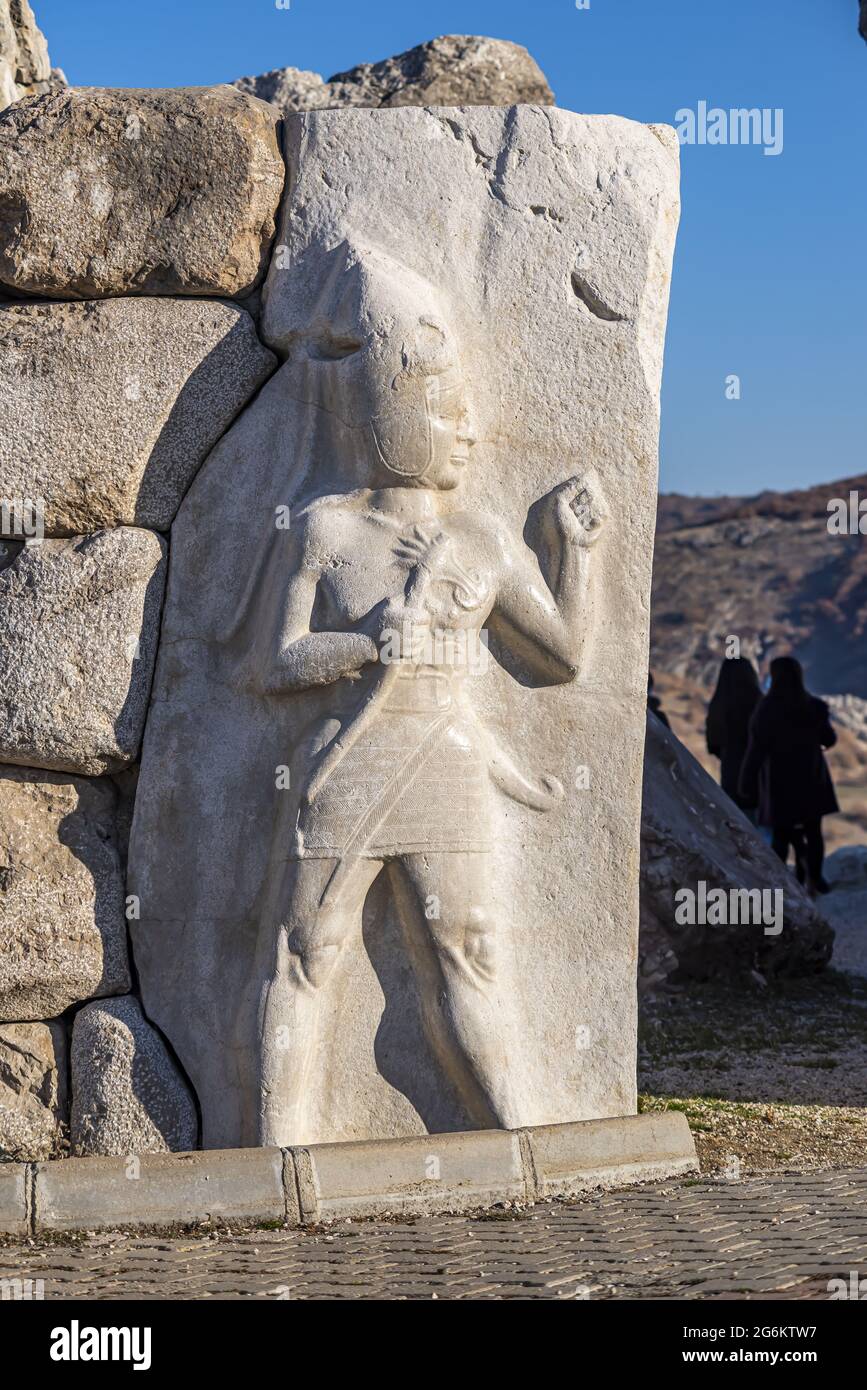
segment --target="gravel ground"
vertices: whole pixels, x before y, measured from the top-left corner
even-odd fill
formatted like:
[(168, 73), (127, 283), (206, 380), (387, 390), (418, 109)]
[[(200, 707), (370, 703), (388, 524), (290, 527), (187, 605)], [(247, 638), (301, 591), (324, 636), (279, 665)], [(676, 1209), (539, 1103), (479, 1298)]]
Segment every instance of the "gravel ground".
[(643, 1110), (676, 1108), (685, 1111), (695, 1137), (703, 1173), (725, 1173), (739, 1165), (743, 1173), (804, 1172), (867, 1161), (867, 978), (833, 969), (811, 979), (779, 982), (771, 988), (706, 984), (666, 990), (643, 1004), (639, 1072)]

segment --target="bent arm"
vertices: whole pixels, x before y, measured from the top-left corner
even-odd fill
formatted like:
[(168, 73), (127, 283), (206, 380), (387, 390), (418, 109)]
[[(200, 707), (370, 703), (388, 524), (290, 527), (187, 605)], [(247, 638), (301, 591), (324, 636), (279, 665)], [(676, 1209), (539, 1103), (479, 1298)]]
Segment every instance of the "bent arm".
[(568, 543), (563, 546), (554, 574), (544, 575), (535, 554), (526, 545), (510, 545), (506, 543), (496, 603), (490, 618), (491, 630), (529, 664), (534, 671), (556, 682), (573, 680), (581, 669), (589, 624), (586, 610), (590, 568), (590, 551), (585, 547)]
[(507, 643), (540, 674), (555, 683), (573, 680), (582, 667), (588, 635), (592, 627), (592, 613), (588, 611), (590, 552), (602, 531), (607, 513), (599, 481), (591, 468), (582, 476), (565, 480), (540, 501), (545, 547), (542, 561), (528, 546), (500, 536), (502, 559), (497, 600), (491, 616), (492, 628), (503, 630)]
[(303, 547), (299, 546), (292, 558), (295, 562), (284, 600), (280, 635), (276, 651), (267, 668), (258, 675), (256, 685), (261, 694), (277, 695), (333, 683), (343, 678), (357, 675), (364, 664), (378, 660), (378, 647), (372, 638), (360, 633), (330, 631), (310, 632), (310, 625), (320, 577), (319, 570), (304, 563)]
[(377, 661), (379, 655), (376, 643), (364, 634), (333, 632), (307, 634), (281, 647), (276, 659), (260, 682), (261, 694), (281, 694), (333, 683), (346, 677), (358, 675), (363, 664)]

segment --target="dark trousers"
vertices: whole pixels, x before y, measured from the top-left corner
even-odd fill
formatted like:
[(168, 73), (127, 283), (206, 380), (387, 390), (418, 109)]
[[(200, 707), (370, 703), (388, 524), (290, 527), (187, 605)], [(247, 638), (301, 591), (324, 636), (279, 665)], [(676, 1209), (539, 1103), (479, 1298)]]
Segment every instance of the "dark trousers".
[(797, 825), (773, 825), (772, 846), (775, 852), (784, 863), (788, 860), (789, 846), (793, 848), (795, 856), (798, 881), (804, 882), (805, 876), (812, 884), (817, 884), (821, 881), (824, 856), (824, 845), (821, 827), (821, 818), (816, 817)]

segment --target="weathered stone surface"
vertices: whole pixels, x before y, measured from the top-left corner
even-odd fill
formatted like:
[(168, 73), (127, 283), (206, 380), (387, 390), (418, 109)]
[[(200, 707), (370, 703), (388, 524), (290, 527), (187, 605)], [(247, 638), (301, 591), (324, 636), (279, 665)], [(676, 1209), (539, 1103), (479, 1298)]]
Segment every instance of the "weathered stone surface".
[(64, 1138), (64, 1128), (68, 1123), (66, 1032), (63, 1023), (19, 1023), (0, 1026), (0, 1161), (30, 1162), (51, 1159), (61, 1154)]
[(0, 761), (90, 775), (116, 771), (136, 760), (141, 740), (156, 652), (167, 561), (167, 543), (155, 532), (128, 527), (65, 540), (49, 540), (20, 547), (3, 569), (0, 560)]
[(75, 88), (26, 99), (0, 115), (0, 284), (45, 298), (86, 299), (129, 294), (239, 296), (249, 292), (266, 266), (284, 175), (273, 108), (229, 87), (164, 90)]
[[(202, 1104), (204, 1146), (321, 1142), (624, 1115), (634, 1111), (638, 856), (649, 584), (655, 502), (659, 376), (677, 206), (677, 141), (670, 130), (522, 105), (516, 108), (321, 112), (286, 118), (292, 189), (264, 297), (263, 334), (287, 359), (201, 469), (173, 524), (171, 576), (130, 849), (130, 888), (142, 903), (132, 934), (146, 1011), (174, 1046)], [(467, 658), (426, 650), (432, 632), (467, 640)], [(490, 626), (493, 660), (472, 662), (480, 625)], [(402, 661), (386, 651), (391, 625), (401, 632)]]
[[(639, 985), (647, 989), (669, 980), (748, 976), (752, 971), (763, 977), (809, 974), (824, 968), (831, 956), (834, 935), (825, 918), (756, 830), (677, 738), (651, 713), (647, 719), (641, 840), (641, 922)], [(781, 892), (781, 899), (767, 898), (768, 916), (779, 900), (782, 910), (780, 923), (712, 924), (676, 924), (677, 891), (686, 889), (698, 894), (702, 882), (710, 889)]]
[(361, 100), (357, 102), (352, 99), (361, 96), (360, 90), (350, 87), (345, 95), (334, 91), (319, 73), (285, 66), (260, 75), (240, 78), (232, 84), (238, 90), (270, 103), (284, 112), (311, 110), (330, 106), (364, 104)]
[(195, 1104), (188, 1087), (158, 1032), (145, 1019), (138, 1001), (132, 995), (87, 1005), (75, 1017), (71, 1049), (71, 1081), (72, 1097), (70, 1141), (73, 1154), (114, 1156), (152, 1152), (187, 1152), (197, 1146), (198, 1126)]
[(124, 888), (115, 841), (115, 790), (110, 780), (92, 780), (5, 766), (0, 770), (0, 1021), (37, 1020), (54, 1017), (73, 1004), (98, 996), (125, 992), (130, 986), (124, 913)]
[(52, 74), (46, 40), (39, 28), (28, 0), (0, 0), (0, 110), (25, 96), (48, 90)]
[(825, 862), (824, 875), (834, 888), (843, 891), (867, 891), (867, 845), (850, 845), (837, 850)]
[(69, 304), (11, 305), (0, 309), (0, 391), (5, 407), (0, 441), (0, 498), (43, 498), (45, 535), (75, 535), (127, 524), (167, 531), (185, 492), (205, 456), (277, 363), (260, 342), (249, 314), (228, 302), (141, 298)]
[(522, 103), (553, 105), (554, 97), (541, 70), (526, 49), (512, 42), (476, 36), (443, 36), (386, 60), (356, 67), (325, 80), (318, 74), (289, 67), (234, 82), (235, 88), (275, 104), (285, 112), (344, 107), (507, 105)]
[(837, 850), (825, 859), (824, 876), (832, 891), (820, 898), (822, 912), (833, 928), (835, 936), (833, 961), (835, 969), (867, 978), (867, 845), (850, 845)]
[(0, 1233), (25, 1237), (30, 1235), (30, 1225), (27, 1199), (28, 1177), (26, 1166), (19, 1163), (2, 1163), (0, 1167)]

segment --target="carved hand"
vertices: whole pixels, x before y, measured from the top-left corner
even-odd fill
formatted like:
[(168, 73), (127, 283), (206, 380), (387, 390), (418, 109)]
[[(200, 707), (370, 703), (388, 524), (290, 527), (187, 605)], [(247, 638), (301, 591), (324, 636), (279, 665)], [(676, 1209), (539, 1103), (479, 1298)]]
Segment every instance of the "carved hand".
[(441, 570), (448, 560), (452, 540), (445, 532), (432, 526), (427, 528), (419, 524), (414, 527), (411, 536), (399, 538), (393, 552), (400, 558), (419, 568), (426, 570), (435, 576)]
[(386, 664), (400, 660), (419, 664), (423, 659), (431, 637), (430, 619), (427, 613), (414, 604), (390, 599), (382, 610), (380, 621), (380, 644), (379, 659)]
[(593, 546), (600, 536), (608, 515), (599, 480), (594, 470), (590, 470), (581, 477), (572, 477), (555, 488), (549, 496), (551, 508), (550, 519), (562, 539), (585, 548)]

